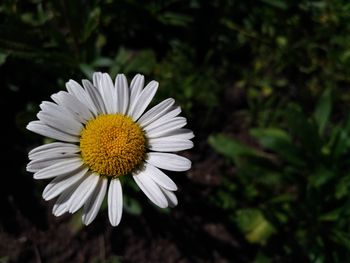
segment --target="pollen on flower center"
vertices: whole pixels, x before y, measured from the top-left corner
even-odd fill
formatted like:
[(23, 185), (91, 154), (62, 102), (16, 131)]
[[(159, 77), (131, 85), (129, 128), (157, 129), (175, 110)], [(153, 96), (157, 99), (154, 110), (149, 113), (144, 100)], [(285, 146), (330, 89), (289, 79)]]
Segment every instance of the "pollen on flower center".
[(146, 140), (143, 132), (139, 125), (134, 122), (131, 118), (120, 114), (108, 114), (106, 115), (101, 115), (96, 118), (89, 121), (86, 125), (81, 134), (80, 143), (81, 154), (84, 161), (91, 170), (102, 175), (114, 177), (124, 175), (130, 172), (134, 169), (144, 160), (146, 149)]

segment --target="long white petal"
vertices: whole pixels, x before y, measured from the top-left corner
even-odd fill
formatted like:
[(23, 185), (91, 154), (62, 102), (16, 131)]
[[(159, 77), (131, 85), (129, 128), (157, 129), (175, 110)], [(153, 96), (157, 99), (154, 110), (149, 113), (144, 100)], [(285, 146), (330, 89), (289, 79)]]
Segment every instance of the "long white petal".
[(115, 88), (117, 100), (118, 101), (117, 103), (118, 109), (117, 109), (119, 113), (126, 114), (129, 104), (129, 89), (127, 80), (124, 74), (118, 74), (115, 80)]
[(83, 79), (82, 82), (85, 89), (87, 93), (91, 99), (97, 110), (98, 114), (106, 114), (107, 112), (101, 95), (98, 89), (89, 81), (85, 79)]
[(66, 115), (62, 115), (58, 116), (50, 113), (46, 111), (40, 111), (37, 115), (38, 119), (49, 126), (66, 133), (78, 136), (83, 128), (83, 125), (79, 122), (74, 119), (73, 119)]
[(184, 157), (175, 154), (165, 153), (152, 152), (148, 153), (148, 158), (145, 160), (149, 163), (159, 168), (172, 171), (185, 171), (190, 169), (191, 167), (191, 161)]
[(34, 179), (43, 179), (52, 178), (58, 176), (63, 176), (72, 173), (78, 169), (83, 165), (83, 161), (79, 158), (71, 158), (73, 159), (63, 160), (58, 162), (50, 166), (39, 171), (34, 174)]
[(145, 128), (147, 138), (155, 138), (165, 136), (170, 133), (185, 126), (187, 123), (186, 119), (183, 117), (176, 117), (166, 121), (160, 125), (151, 129), (149, 129), (149, 126)]
[(131, 115), (131, 116), (133, 118), (136, 122), (148, 106), (151, 101), (156, 93), (159, 84), (155, 81), (151, 81), (144, 89), (136, 99)]
[[(67, 212), (68, 212), (68, 206), (67, 206), (74, 192), (79, 184), (79, 182), (76, 183), (64, 191), (63, 192), (58, 198), (54, 206), (53, 205), (52, 213), (56, 216), (60, 216)], [(86, 174), (81, 180), (79, 181), (83, 181), (86, 177)]]
[(47, 125), (40, 121), (33, 121), (28, 124), (26, 128), (31, 131), (46, 137), (62, 141), (69, 142), (79, 142), (79, 137), (65, 133), (61, 131)]
[(189, 140), (178, 139), (168, 138), (164, 137), (166, 138), (161, 138), (149, 139), (148, 144), (148, 148), (153, 151), (166, 152), (174, 152), (181, 151), (192, 148), (193, 146), (193, 142)]
[(171, 98), (168, 98), (155, 106), (142, 115), (138, 121), (141, 127), (144, 127), (156, 120), (165, 114), (175, 102), (175, 100)]
[(151, 179), (150, 174), (150, 170), (146, 168), (146, 169), (137, 173), (133, 174), (133, 177), (135, 181), (140, 188), (143, 192), (153, 203), (162, 208), (167, 208), (168, 204), (167, 200), (157, 184)]
[(69, 174), (65, 176), (61, 176), (57, 177), (50, 182), (45, 188), (43, 192), (43, 198), (46, 200), (50, 200), (54, 198), (73, 185), (81, 179), (87, 173), (88, 169), (89, 168), (84, 168), (72, 175)]
[(111, 180), (108, 192), (108, 213), (110, 222), (113, 226), (117, 226), (120, 222), (122, 216), (123, 208), (123, 202), (122, 189), (120, 181), (118, 178)]
[(178, 202), (176, 195), (171, 191), (167, 190), (168, 189), (161, 188), (161, 190), (165, 196), (168, 202), (169, 207), (173, 207), (177, 206)]
[(48, 155), (44, 157), (40, 158), (35, 158), (37, 159), (32, 160), (28, 163), (26, 168), (28, 172), (32, 172), (35, 173), (43, 169), (53, 165), (62, 161), (76, 159), (80, 157), (78, 154), (66, 154), (58, 156), (52, 155)]
[(53, 143), (45, 144), (40, 146), (33, 149), (28, 153), (28, 157), (30, 160), (37, 159), (41, 159), (46, 157), (50, 157), (59, 156), (67, 154), (73, 154), (79, 152), (80, 150), (78, 146), (74, 144), (70, 143), (55, 142)]
[(165, 135), (161, 137), (156, 137), (159, 138), (163, 138), (176, 139), (189, 140), (195, 137), (193, 133), (190, 129), (184, 128), (180, 128), (182, 129), (177, 129), (173, 131), (168, 133)]
[(101, 77), (100, 78), (100, 90), (106, 109), (108, 114), (113, 114), (117, 112), (117, 99), (115, 95), (114, 88), (114, 86), (111, 78), (107, 73), (103, 73)]
[(57, 93), (52, 95), (51, 98), (58, 104), (76, 114), (81, 120), (81, 122), (85, 123), (87, 121), (93, 118), (93, 116), (89, 109), (87, 105), (85, 105), (79, 101), (76, 97), (68, 93), (68, 92), (61, 91)]
[(181, 108), (179, 107), (171, 107), (169, 111), (165, 113), (165, 114), (145, 127), (143, 128), (147, 131), (152, 130), (156, 128), (164, 125), (164, 123), (166, 123), (177, 118), (173, 118), (176, 117), (180, 112), (181, 114)]
[(80, 123), (81, 123), (81, 118), (73, 112), (72, 111), (53, 102), (45, 101), (44, 101), (38, 106), (45, 112), (50, 113), (50, 115), (56, 118), (62, 118), (63, 115), (66, 118), (72, 119), (77, 122)]
[(101, 89), (100, 85), (101, 83), (102, 73), (100, 72), (96, 72), (94, 73), (93, 74), (93, 86), (98, 89)]
[(92, 118), (92, 116), (93, 116), (88, 107), (88, 105), (84, 104), (73, 95), (72, 94), (65, 91), (59, 91), (59, 92), (52, 95), (51, 96), (54, 102), (68, 111), (70, 111), (74, 116), (79, 118), (79, 120), (88, 120)]
[(66, 85), (67, 91), (71, 94), (73, 95), (85, 105), (87, 105), (90, 110), (94, 115), (95, 116), (97, 116), (98, 113), (96, 107), (91, 99), (89, 95), (80, 84), (75, 81), (71, 79), (66, 83)]
[(160, 186), (164, 188), (172, 191), (176, 191), (177, 189), (177, 187), (175, 183), (164, 173), (153, 165), (147, 163), (146, 165), (148, 170), (149, 170), (149, 173), (148, 173), (151, 179)]
[(144, 86), (144, 76), (140, 74), (137, 74), (133, 79), (131, 82), (130, 87), (130, 96), (129, 105), (127, 113), (128, 116), (131, 116), (132, 112), (134, 108), (135, 103), (142, 90)]
[(100, 208), (105, 196), (107, 187), (107, 181), (109, 181), (105, 178), (101, 177), (98, 184), (93, 193), (90, 197), (86, 202), (84, 206), (83, 211), (82, 220), (85, 225), (89, 225), (96, 217), (100, 209)]
[(95, 174), (96, 173), (91, 173), (78, 187), (75, 191), (70, 199), (70, 201), (68, 205), (67, 203), (68, 210), (70, 213), (74, 213), (84, 205), (87, 200), (91, 195), (95, 189), (98, 183), (99, 179), (99, 175)]

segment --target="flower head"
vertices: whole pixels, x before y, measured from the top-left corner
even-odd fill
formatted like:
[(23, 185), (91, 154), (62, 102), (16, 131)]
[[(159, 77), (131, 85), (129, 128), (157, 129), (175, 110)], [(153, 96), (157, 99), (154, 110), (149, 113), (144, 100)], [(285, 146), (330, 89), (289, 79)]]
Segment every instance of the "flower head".
[(51, 96), (53, 102), (44, 101), (40, 106), (41, 110), (37, 115), (39, 120), (30, 122), (26, 129), (58, 141), (40, 146), (29, 152), (30, 161), (26, 171), (33, 172), (35, 179), (44, 179), (55, 178), (44, 188), (43, 199), (48, 200), (58, 197), (53, 209), (53, 214), (59, 216), (67, 212), (73, 213), (83, 207), (83, 223), (87, 225), (94, 220), (107, 193), (108, 209), (109, 220), (113, 226), (118, 225), (121, 219), (123, 207), (122, 187), (120, 181), (122, 176), (132, 175), (136, 183), (145, 194), (153, 203), (162, 208), (176, 206), (178, 201), (173, 192), (177, 190), (177, 186), (162, 170), (176, 171), (185, 171), (191, 168), (191, 162), (186, 158), (170, 152), (182, 151), (193, 147), (191, 140), (194, 136), (191, 130), (183, 128), (186, 124), (186, 118), (177, 116), (181, 113), (180, 107), (174, 106), (175, 100), (170, 98), (163, 101), (146, 111), (158, 88), (158, 82), (152, 81), (144, 88), (144, 77), (139, 74), (134, 77), (129, 87), (126, 78), (122, 73), (116, 76), (115, 84), (107, 73), (93, 73), (93, 83), (87, 80), (83, 80), (82, 85), (72, 80), (66, 83), (67, 92), (61, 91)]

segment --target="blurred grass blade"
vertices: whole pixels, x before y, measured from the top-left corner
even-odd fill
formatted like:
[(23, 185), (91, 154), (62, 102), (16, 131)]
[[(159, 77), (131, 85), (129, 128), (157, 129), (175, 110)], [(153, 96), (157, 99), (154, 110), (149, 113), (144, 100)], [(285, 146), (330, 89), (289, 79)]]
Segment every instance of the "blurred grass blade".
[(8, 54), (0, 51), (0, 66), (4, 64), (6, 61)]
[(332, 90), (328, 87), (323, 93), (319, 100), (314, 113), (314, 117), (318, 125), (318, 129), (320, 136), (323, 134), (332, 109)]
[(349, 137), (350, 129), (350, 115), (349, 115), (346, 120), (344, 125), (337, 130), (334, 130), (334, 132), (338, 134), (335, 135), (337, 135), (334, 143), (334, 148), (333, 153), (334, 151), (334, 157), (337, 158), (339, 157), (348, 151), (350, 146), (350, 135)]
[(289, 131), (292, 137), (296, 138), (302, 146), (304, 150), (305, 155), (311, 160), (318, 161), (320, 159), (322, 144), (320, 137), (318, 133), (317, 126), (313, 122), (309, 120), (299, 106), (292, 104), (287, 108), (285, 116), (287, 123), (286, 123)]
[(345, 247), (349, 250), (350, 250), (350, 237), (349, 233), (341, 232), (343, 231), (334, 230), (332, 234), (332, 239), (338, 244)]

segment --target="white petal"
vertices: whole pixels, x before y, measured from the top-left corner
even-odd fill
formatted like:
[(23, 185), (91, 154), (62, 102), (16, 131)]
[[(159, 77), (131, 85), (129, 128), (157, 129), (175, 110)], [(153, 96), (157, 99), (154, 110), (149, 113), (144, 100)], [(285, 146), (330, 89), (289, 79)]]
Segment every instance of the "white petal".
[(182, 128), (181, 128), (168, 133), (164, 136), (162, 137), (158, 137), (156, 138), (161, 138), (178, 139), (189, 140), (195, 137), (193, 133), (190, 129)]
[(38, 119), (49, 126), (66, 133), (78, 136), (83, 128), (83, 125), (74, 119), (66, 115), (62, 115), (58, 116), (54, 114), (50, 114), (49, 112), (45, 111), (40, 111), (37, 115)]
[(87, 200), (91, 195), (95, 189), (99, 181), (99, 175), (95, 174), (96, 173), (91, 173), (78, 187), (73, 194), (70, 199), (70, 201), (67, 205), (69, 213), (74, 213), (84, 205)]
[(28, 124), (26, 128), (31, 131), (41, 135), (47, 137), (58, 140), (68, 142), (79, 142), (79, 137), (65, 133), (56, 129), (45, 124), (40, 121), (33, 121)]
[(131, 82), (130, 89), (130, 98), (128, 110), (127, 115), (130, 116), (134, 108), (135, 103), (143, 88), (144, 84), (144, 76), (140, 74), (137, 74), (133, 79)]
[(73, 95), (85, 105), (86, 105), (95, 116), (97, 116), (98, 113), (96, 108), (88, 93), (86, 92), (80, 84), (73, 80), (69, 80), (66, 84), (66, 87), (69, 93)]
[(129, 102), (129, 92), (128, 83), (126, 78), (124, 74), (118, 74), (115, 81), (115, 86), (117, 101), (118, 108), (118, 112), (123, 113), (121, 114), (126, 114), (128, 108)]
[(53, 143), (45, 144), (35, 148), (31, 150), (28, 154), (28, 156), (30, 160), (37, 159), (41, 159), (45, 157), (61, 156), (62, 155), (69, 154), (73, 154), (79, 152), (80, 150), (78, 146), (70, 143), (55, 142)]
[(148, 148), (153, 151), (170, 152), (174, 152), (181, 151), (192, 148), (193, 146), (193, 142), (189, 140), (185, 139), (179, 139), (168, 137), (160, 137), (162, 138), (149, 139), (148, 142)]
[(41, 158), (37, 158), (33, 160), (28, 163), (26, 168), (28, 172), (33, 172), (35, 173), (43, 169), (53, 165), (57, 163), (65, 160), (69, 160), (76, 159), (80, 157), (80, 155), (76, 154), (66, 154), (58, 156), (51, 155), (53, 156), (48, 155)]
[(51, 115), (58, 118), (61, 118), (61, 116), (66, 116), (64, 117), (72, 119), (75, 121), (79, 123), (81, 123), (81, 118), (71, 111), (55, 103), (47, 101), (44, 101), (39, 105), (42, 110), (42, 111), (47, 112)]
[(110, 222), (113, 226), (117, 226), (120, 222), (122, 216), (123, 208), (123, 202), (122, 189), (121, 184), (119, 179), (112, 179), (110, 183), (108, 194), (108, 213)]
[(145, 130), (148, 131), (156, 128), (157, 127), (164, 125), (164, 123), (168, 122), (176, 118), (173, 117), (176, 117), (180, 112), (181, 114), (181, 108), (179, 107), (171, 107), (171, 109), (162, 116), (156, 120), (149, 124), (144, 127)]
[(52, 178), (58, 176), (62, 176), (66, 175), (71, 174), (81, 167), (83, 165), (83, 161), (79, 158), (73, 158), (71, 159), (59, 161), (56, 163), (50, 166), (39, 171), (34, 174), (34, 179), (43, 179)]
[(149, 173), (150, 178), (160, 186), (164, 188), (172, 191), (176, 191), (177, 189), (177, 187), (175, 183), (164, 173), (160, 170), (154, 166), (150, 164), (146, 164), (148, 171), (149, 169)]
[(184, 157), (175, 154), (165, 153), (150, 152), (149, 154), (148, 152), (148, 158), (145, 160), (149, 163), (159, 168), (172, 171), (185, 171), (190, 169), (191, 167), (191, 161)]
[(152, 100), (158, 88), (159, 83), (155, 81), (151, 81), (144, 89), (137, 98), (133, 106), (132, 112), (131, 113), (131, 117), (136, 121), (142, 114), (148, 106), (149, 104)]
[(105, 196), (107, 187), (107, 181), (109, 181), (105, 178), (101, 177), (98, 184), (93, 193), (90, 197), (86, 202), (84, 206), (83, 211), (82, 220), (85, 225), (89, 225), (96, 217), (100, 209), (100, 208)]
[(168, 202), (169, 207), (173, 207), (177, 206), (178, 202), (176, 195), (171, 191), (167, 190), (168, 189), (161, 188), (162, 191), (166, 198)]
[(111, 78), (107, 73), (103, 73), (101, 77), (100, 78), (100, 91), (108, 114), (113, 114), (117, 112), (117, 99), (115, 95), (114, 86)]
[(134, 180), (143, 192), (153, 203), (162, 208), (166, 208), (168, 205), (168, 203), (164, 195), (160, 189), (160, 187), (151, 179), (150, 172), (151, 172), (146, 166), (146, 170), (140, 171), (134, 174), (133, 175)]
[(102, 73), (100, 72), (97, 72), (93, 73), (93, 86), (97, 88), (98, 89), (100, 89), (100, 85), (102, 76)]
[(155, 106), (142, 115), (138, 121), (141, 127), (144, 127), (156, 120), (165, 114), (175, 102), (175, 100), (171, 98), (168, 98)]
[(43, 198), (46, 200), (50, 200), (54, 198), (73, 185), (83, 178), (83, 176), (87, 173), (88, 169), (89, 168), (84, 168), (79, 171), (73, 175), (69, 174), (65, 176), (61, 176), (57, 177), (50, 182), (45, 188), (43, 192)]
[[(73, 185), (66, 190), (60, 195), (55, 204), (53, 207), (52, 213), (56, 216), (60, 216), (69, 211), (67, 205), (74, 192), (79, 184), (80, 183), (77, 183)], [(85, 177), (82, 179), (81, 179), (82, 181)]]
[(146, 133), (147, 138), (155, 138), (163, 136), (165, 136), (170, 133), (185, 126), (187, 123), (186, 119), (183, 117), (176, 117), (166, 121), (160, 125), (156, 127), (149, 129), (149, 126), (143, 129), (147, 132)]
[(98, 89), (92, 85), (90, 81), (83, 79), (85, 80), (82, 80), (83, 85), (86, 91), (97, 110), (98, 114), (102, 114), (102, 113), (106, 114), (107, 112), (101, 95)]
[(93, 118), (93, 116), (89, 109), (87, 105), (85, 105), (79, 101), (76, 97), (68, 93), (68, 92), (61, 91), (57, 93), (52, 95), (51, 98), (58, 104), (74, 113), (80, 118), (81, 122), (85, 122)]

